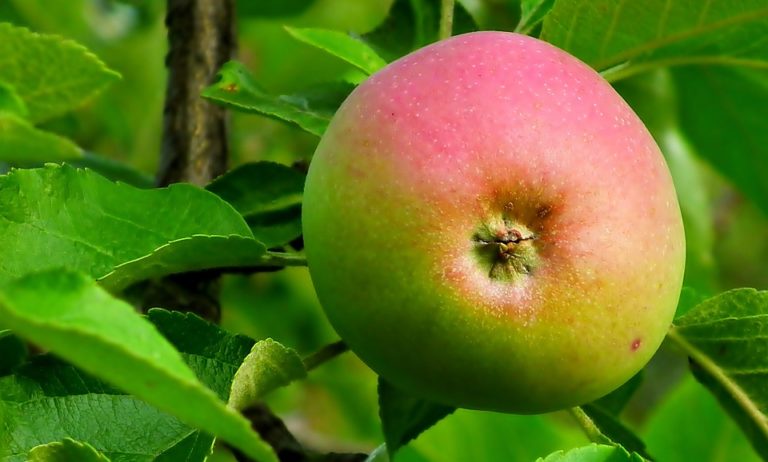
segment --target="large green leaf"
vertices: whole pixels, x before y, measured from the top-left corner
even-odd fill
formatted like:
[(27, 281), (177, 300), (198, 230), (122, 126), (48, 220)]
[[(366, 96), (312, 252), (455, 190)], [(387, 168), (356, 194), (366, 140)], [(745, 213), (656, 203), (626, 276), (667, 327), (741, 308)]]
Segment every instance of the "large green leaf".
[(526, 34), (530, 34), (544, 19), (554, 5), (555, 1), (553, 0), (521, 0), (520, 4), (521, 8), (521, 17), (519, 23), (516, 27), (515, 32)]
[(651, 68), (698, 63), (735, 65), (768, 69), (768, 47), (761, 46), (768, 23), (768, 4), (763, 0), (709, 0), (703, 1), (663, 0), (628, 1), (604, 0), (558, 0), (544, 21), (542, 38), (578, 57), (599, 71), (615, 68), (605, 76), (613, 81)]
[(5, 23), (0, 26), (0, 80), (11, 85), (26, 104), (30, 120), (35, 123), (63, 114), (85, 103), (109, 84), (119, 79), (119, 74), (109, 69), (95, 56), (82, 46), (72, 41), (49, 35), (36, 34), (26, 29)]
[(680, 104), (680, 124), (699, 154), (720, 172), (734, 183), (737, 188), (768, 214), (768, 132), (766, 128), (765, 109), (768, 105), (768, 72), (761, 72), (717, 66), (701, 66), (676, 69), (673, 75), (678, 89)]
[(59, 442), (55, 442), (35, 447), (30, 451), (28, 462), (111, 462), (105, 456), (86, 443), (79, 442), (70, 438), (66, 438)]
[(121, 264), (99, 280), (102, 286), (113, 292), (118, 292), (139, 281), (184, 272), (208, 269), (228, 269), (257, 267), (263, 262), (266, 255), (266, 246), (250, 237), (236, 236), (214, 236), (196, 235), (191, 237), (172, 241), (156, 249), (146, 256)]
[(0, 113), (0, 161), (22, 164), (65, 161), (78, 159), (83, 156), (83, 151), (74, 143), (68, 139), (36, 128), (24, 119), (14, 115)]
[(199, 381), (178, 352), (149, 322), (138, 315), (130, 305), (113, 298), (88, 278), (79, 274), (60, 271), (34, 274), (6, 284), (0, 288), (0, 317), (5, 325), (19, 335), (67, 360), (89, 373), (101, 378), (114, 385), (177, 417), (183, 422), (218, 436), (257, 460), (263, 462), (276, 461), (276, 457), (269, 446), (252, 430), (247, 420), (230, 408)]
[(241, 112), (260, 114), (297, 125), (304, 130), (318, 136), (322, 135), (336, 110), (354, 87), (346, 83), (337, 83), (320, 86), (298, 94), (274, 96), (266, 94), (258, 85), (251, 75), (241, 63), (232, 60), (221, 67), (218, 81), (203, 91), (202, 96), (216, 103)]
[(4, 83), (0, 80), (0, 115), (9, 114), (23, 118), (28, 115), (28, 111), (24, 102), (15, 91), (11, 85)]
[(756, 450), (763, 458), (768, 458), (768, 389), (765, 385), (768, 381), (768, 303), (768, 292), (759, 292), (753, 289), (736, 289), (719, 295), (705, 301), (675, 320), (675, 325), (668, 335), (689, 357), (694, 374), (715, 396), (748, 437)]
[(102, 277), (124, 263), (144, 257), (170, 242), (198, 235), (236, 235), (250, 237), (251, 232), (241, 216), (228, 204), (213, 194), (190, 185), (180, 184), (157, 190), (141, 190), (125, 184), (113, 183), (92, 172), (64, 166), (49, 166), (39, 169), (14, 171), (0, 178), (0, 251), (3, 255), (0, 265), (0, 282), (31, 272), (49, 268), (68, 268), (85, 272), (94, 277)]
[(293, 28), (287, 27), (286, 29), (290, 35), (300, 41), (323, 50), (351, 64), (369, 75), (386, 66), (387, 62), (383, 59), (366, 43), (345, 33), (337, 31), (313, 28)]
[(242, 214), (257, 239), (268, 247), (280, 246), (287, 243), (301, 235), (301, 208), (305, 175), (296, 169), (272, 162), (258, 162), (243, 165), (219, 177), (205, 188), (216, 194), (228, 202)]
[(399, 449), (444, 418), (456, 410), (456, 408), (435, 403), (419, 398), (414, 397), (400, 390), (380, 377), (378, 386), (380, 415), (387, 448), (390, 455), (394, 455)]

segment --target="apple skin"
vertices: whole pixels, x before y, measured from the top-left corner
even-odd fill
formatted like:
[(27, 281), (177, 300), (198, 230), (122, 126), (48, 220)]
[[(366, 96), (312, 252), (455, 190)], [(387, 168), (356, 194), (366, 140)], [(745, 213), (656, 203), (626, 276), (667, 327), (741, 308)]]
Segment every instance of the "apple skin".
[(607, 394), (638, 372), (658, 349), (672, 321), (682, 283), (685, 245), (682, 220), (669, 170), (651, 135), (625, 102), (595, 71), (565, 52), (537, 39), (507, 32), (477, 32), (446, 39), (393, 62), (356, 88), (333, 118), (316, 151), (307, 178), (303, 208), (304, 239), (309, 268), (319, 300), (336, 331), (372, 369), (398, 387), (422, 398), (459, 407), (517, 413), (541, 413), (585, 403)]

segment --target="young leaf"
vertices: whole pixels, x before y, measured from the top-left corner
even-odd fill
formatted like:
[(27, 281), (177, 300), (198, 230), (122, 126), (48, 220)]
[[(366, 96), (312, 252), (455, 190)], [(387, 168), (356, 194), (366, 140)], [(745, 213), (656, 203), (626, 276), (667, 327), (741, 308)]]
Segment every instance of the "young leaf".
[(744, 66), (764, 69), (768, 68), (768, 48), (754, 45), (763, 38), (768, 22), (768, 6), (764, 0), (746, 0), (735, 2), (728, 0), (710, 0), (702, 3), (664, 0), (649, 0), (641, 2), (606, 0), (585, 2), (581, 0), (558, 0), (544, 21), (541, 38), (575, 55), (599, 71), (613, 69), (605, 74), (606, 79), (615, 81), (651, 68), (688, 64), (718, 64)]
[[(387, 61), (392, 61), (412, 51), (434, 42), (438, 39), (440, 11), (441, 4), (440, 0), (395, 0), (392, 5), (385, 21), (370, 33), (365, 34), (362, 38)], [(456, 2), (454, 11), (453, 30), (453, 35), (479, 30), (472, 18), (460, 2)]]
[(386, 66), (387, 62), (365, 43), (347, 34), (338, 31), (310, 28), (294, 28), (286, 27), (287, 32), (295, 39), (323, 50), (351, 64), (369, 75)]
[(164, 189), (142, 190), (123, 184), (113, 183), (92, 172), (64, 166), (49, 166), (39, 169), (13, 171), (0, 179), (0, 251), (5, 256), (0, 262), (0, 282), (34, 271), (63, 267), (86, 272), (94, 278), (105, 276), (121, 264), (147, 256), (167, 243), (196, 235), (235, 235), (251, 237), (250, 229), (239, 214), (228, 204), (215, 195), (187, 184), (176, 184)]
[(213, 236), (197, 235), (167, 243), (145, 256), (116, 266), (114, 270), (98, 280), (103, 287), (112, 292), (117, 293), (135, 283), (140, 281), (183, 272), (219, 268), (238, 268), (258, 266), (266, 252), (264, 244), (249, 237), (239, 236)]
[(34, 447), (29, 453), (28, 462), (110, 462), (110, 460), (90, 445), (69, 438), (65, 438), (60, 442), (54, 442)]
[(554, 5), (555, 1), (553, 0), (523, 0), (520, 2), (521, 6), (521, 19), (514, 32), (525, 34), (530, 34), (536, 26), (542, 22)]
[(218, 82), (203, 90), (202, 96), (214, 102), (241, 112), (262, 114), (276, 119), (295, 124), (304, 130), (318, 136), (322, 135), (336, 110), (352, 89), (353, 85), (345, 83), (328, 84), (311, 89), (299, 94), (274, 96), (268, 95), (260, 88), (251, 75), (240, 62), (230, 61), (220, 68)]
[(86, 102), (110, 84), (120, 78), (119, 74), (109, 69), (94, 55), (77, 43), (59, 37), (34, 33), (26, 29), (6, 23), (0, 23), (0, 54), (3, 58), (0, 74), (4, 82), (11, 85), (26, 104), (31, 122), (36, 123), (55, 117), (76, 108)]
[(753, 289), (736, 289), (721, 294), (707, 300), (677, 319), (668, 336), (689, 356), (694, 374), (699, 381), (709, 389), (744, 432), (758, 453), (764, 458), (768, 458), (768, 390), (765, 386), (768, 375), (768, 357), (764, 354), (768, 347), (768, 292), (759, 292)]
[(301, 207), (305, 175), (296, 169), (272, 162), (258, 162), (243, 165), (227, 173), (213, 181), (206, 188), (231, 204), (236, 210), (242, 214), (257, 239), (268, 247), (273, 247), (285, 244), (301, 235)]
[(455, 411), (455, 408), (430, 402), (422, 399), (413, 397), (396, 388), (380, 377), (378, 386), (380, 415), (387, 449), (390, 455), (394, 455), (400, 448), (445, 417)]
[(183, 361), (179, 353), (157, 331), (149, 322), (139, 316), (128, 304), (113, 298), (87, 277), (74, 273), (60, 271), (34, 274), (4, 285), (0, 290), (0, 315), (5, 325), (19, 335), (47, 349), (86, 371), (176, 416), (182, 421), (218, 436), (257, 460), (268, 462), (277, 460), (271, 448), (251, 429), (249, 424), (242, 416), (230, 409), (209, 389), (199, 382), (194, 373)]
[(36, 128), (27, 121), (17, 116), (6, 113), (0, 113), (0, 161), (12, 163), (27, 164), (49, 162), (57, 162), (77, 159), (83, 157), (83, 152), (78, 146), (68, 139)]
[(544, 458), (539, 458), (537, 462), (644, 462), (643, 458), (637, 454), (628, 452), (623, 448), (615, 446), (591, 444), (593, 445), (586, 446), (565, 451), (559, 451)]
[(228, 405), (233, 409), (242, 410), (262, 399), (264, 395), (275, 389), (285, 386), (294, 381), (306, 378), (306, 371), (302, 360), (294, 350), (287, 348), (271, 339), (266, 339), (256, 343), (236, 373), (233, 380)]

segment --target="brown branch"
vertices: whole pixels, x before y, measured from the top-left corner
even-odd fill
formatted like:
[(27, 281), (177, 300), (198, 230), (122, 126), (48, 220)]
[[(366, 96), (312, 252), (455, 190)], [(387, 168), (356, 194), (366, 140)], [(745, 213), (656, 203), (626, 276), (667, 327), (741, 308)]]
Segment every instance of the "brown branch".
[(162, 156), (157, 182), (161, 186), (176, 182), (188, 182), (202, 186), (226, 171), (228, 154), (227, 133), (227, 121), (224, 109), (201, 98), (199, 93), (212, 82), (219, 68), (232, 57), (235, 47), (234, 20), (234, 0), (167, 0), (166, 24), (168, 29), (169, 49), (166, 62), (169, 72), (166, 94)]

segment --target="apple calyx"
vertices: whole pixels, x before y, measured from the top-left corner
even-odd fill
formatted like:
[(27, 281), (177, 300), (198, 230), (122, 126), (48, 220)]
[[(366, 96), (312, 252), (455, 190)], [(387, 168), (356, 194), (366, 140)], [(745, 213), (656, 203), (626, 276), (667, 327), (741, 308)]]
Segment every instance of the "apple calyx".
[(540, 262), (536, 245), (537, 235), (523, 224), (509, 218), (501, 218), (482, 225), (473, 238), (479, 260), (491, 279), (506, 282), (517, 282), (534, 271)]

